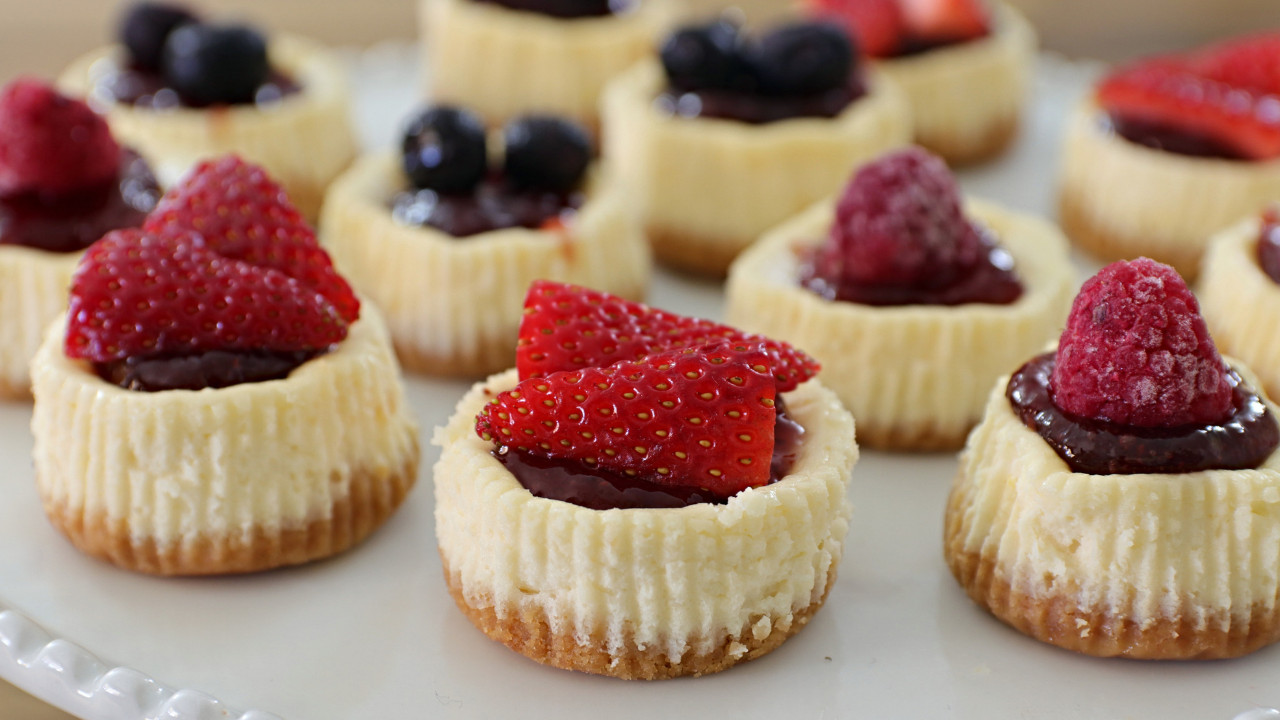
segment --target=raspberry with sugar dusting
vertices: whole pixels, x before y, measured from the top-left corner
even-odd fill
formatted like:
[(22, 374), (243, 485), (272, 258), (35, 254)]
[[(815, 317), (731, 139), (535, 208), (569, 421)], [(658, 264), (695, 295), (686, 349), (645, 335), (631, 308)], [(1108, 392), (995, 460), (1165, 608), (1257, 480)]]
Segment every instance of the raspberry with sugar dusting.
[(23, 78), (10, 83), (0, 94), (0, 194), (41, 193), (56, 196), (107, 183), (118, 176), (122, 150), (112, 136), (106, 122), (83, 102), (61, 95), (46, 83), (30, 78)]
[(1223, 422), (1232, 411), (1232, 391), (1224, 362), (1210, 338), (1196, 299), (1174, 269), (1146, 258), (1110, 264), (1084, 284), (1073, 305), (1067, 326), (1061, 337), (1050, 387), (1055, 405), (1077, 416), (1137, 427), (1169, 427)]

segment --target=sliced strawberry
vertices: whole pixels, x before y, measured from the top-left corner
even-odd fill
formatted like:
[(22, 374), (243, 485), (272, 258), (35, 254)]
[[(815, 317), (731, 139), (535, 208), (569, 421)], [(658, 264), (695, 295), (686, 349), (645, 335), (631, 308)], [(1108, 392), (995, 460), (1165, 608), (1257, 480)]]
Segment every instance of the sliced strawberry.
[(659, 310), (603, 292), (562, 283), (542, 280), (533, 282), (527, 294), (517, 349), (517, 367), (522, 380), (560, 371), (607, 365), (620, 361), (634, 361), (652, 353), (678, 348), (692, 347), (725, 340), (760, 345), (766, 349), (765, 365), (778, 380), (778, 392), (787, 392), (816, 374), (820, 367), (813, 358), (783, 342), (744, 332), (730, 326)]
[(898, 0), (807, 0), (811, 11), (818, 15), (832, 18), (845, 26), (857, 40), (865, 55), (878, 58), (890, 57), (900, 52), (906, 31), (905, 21)]
[(946, 43), (961, 42), (986, 36), (991, 30), (990, 16), (986, 7), (978, 0), (899, 0), (907, 29), (915, 39), (928, 43)]
[(336, 271), (329, 256), (318, 244), (315, 233), (290, 201), (282, 188), (260, 167), (247, 163), (235, 156), (226, 156), (200, 164), (163, 197), (144, 225), (144, 229), (153, 234), (167, 236), (196, 232), (204, 238), (209, 248), (225, 256), (278, 270), (317, 290), (330, 300), (347, 323), (359, 317), (359, 302), (348, 283)]
[(10, 83), (0, 94), (0, 194), (42, 193), (56, 196), (107, 183), (119, 175), (121, 149), (112, 136), (105, 121), (84, 103), (57, 93), (51, 86), (38, 80), (23, 78)]
[(477, 434), (497, 445), (527, 453), (570, 460), (662, 484), (704, 488), (726, 497), (769, 481), (774, 436), (776, 380), (765, 368), (774, 350), (763, 344), (734, 343), (659, 352), (636, 362), (622, 362), (606, 367), (592, 367), (524, 380), (515, 389), (496, 396), (477, 417)]
[(112, 232), (90, 247), (73, 277), (65, 349), (67, 356), (105, 362), (129, 357), (195, 353), (212, 350), (265, 350), (287, 352), (325, 349), (345, 338), (347, 325), (326, 296), (281, 272), (227, 257), (213, 251), (195, 234), (155, 236), (133, 229)]
[(1280, 95), (1280, 33), (1273, 32), (1242, 38), (1209, 48), (1193, 56), (1190, 60), (1191, 68), (1201, 76), (1239, 88), (1248, 89), (1262, 94), (1275, 96)]
[(1156, 58), (1122, 68), (1103, 81), (1097, 90), (1097, 99), (1101, 107), (1109, 113), (1122, 119), (1178, 128), (1183, 132), (1205, 137), (1245, 159), (1264, 160), (1280, 157), (1280, 95), (1231, 85), (1216, 79), (1202, 76), (1194, 63), (1180, 58)]

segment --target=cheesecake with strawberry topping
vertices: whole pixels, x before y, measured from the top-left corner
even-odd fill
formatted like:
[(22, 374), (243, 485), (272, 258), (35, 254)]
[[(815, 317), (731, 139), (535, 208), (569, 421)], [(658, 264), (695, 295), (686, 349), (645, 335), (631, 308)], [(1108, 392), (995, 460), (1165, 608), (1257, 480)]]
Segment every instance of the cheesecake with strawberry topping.
[(1145, 255), (1174, 266), (1184, 277), (1195, 278), (1209, 238), (1280, 196), (1280, 75), (1272, 71), (1280, 62), (1280, 33), (1273, 32), (1240, 38), (1185, 54), (1149, 58), (1118, 68), (1104, 78), (1075, 112), (1068, 126), (1059, 191), (1059, 212), (1064, 229), (1075, 243), (1100, 258), (1115, 259)]
[(10, 83), (0, 94), (0, 317), (0, 397), (20, 398), (29, 396), (29, 364), (48, 326), (66, 307), (66, 293), (72, 274), (83, 250), (109, 230), (139, 226), (160, 197), (160, 189), (145, 160), (115, 141), (105, 121), (82, 102), (61, 95), (40, 80), (25, 78)]
[(803, 627), (823, 603), (835, 578), (851, 513), (846, 486), (858, 454), (851, 418), (833, 395), (812, 379), (818, 365), (789, 345), (712, 322), (667, 313), (594, 290), (541, 281), (529, 290), (517, 368), (479, 383), (462, 399), (453, 418), (435, 436), (443, 451), (435, 470), (437, 536), (447, 582), (460, 609), (486, 635), (537, 661), (553, 666), (622, 678), (653, 679), (715, 672), (766, 653)]
[(1144, 258), (1108, 265), (1082, 287), (1056, 350), (1036, 356), (992, 389), (985, 418), (969, 439), (947, 507), (943, 550), (953, 573), (972, 598), (1003, 621), (1038, 640), (1091, 655), (1152, 659), (1206, 659), (1240, 656), (1280, 639), (1280, 431), (1274, 406), (1245, 366), (1220, 357), (1188, 286), (1171, 267)]
[(1037, 44), (1034, 28), (1020, 12), (1006, 3), (981, 0), (804, 0), (807, 13), (841, 22), (852, 31), (878, 68), (900, 87), (910, 103), (915, 142), (956, 165), (980, 162), (1001, 154), (1016, 137), (1029, 91)]
[(393, 512), (416, 480), (418, 441), (387, 332), (376, 310), (358, 300), (280, 187), (260, 168), (229, 157), (203, 163), (163, 199), (141, 228), (111, 232), (88, 250), (73, 276), (69, 312), (51, 328), (33, 363), (35, 466), (39, 490), (50, 521), (84, 552), (133, 571), (165, 575), (196, 575), (257, 571), (331, 556), (361, 541)]
[(753, 36), (725, 20), (682, 28), (668, 36), (661, 47), (661, 60), (638, 64), (607, 87), (602, 103), (604, 155), (619, 168), (659, 261), (678, 269), (699, 274), (723, 277), (733, 259), (772, 227), (825, 196), (851, 169), (886, 150), (907, 144), (910, 133), (909, 111), (897, 86), (873, 68), (868, 68), (846, 30), (827, 22), (792, 23)]
[(819, 378), (841, 398), (858, 421), (860, 442), (870, 447), (901, 450), (957, 449), (981, 415), (988, 383), (1049, 340), (1065, 315), (1074, 281), (1065, 240), (1054, 225), (980, 200), (965, 201), (943, 160), (916, 147), (884, 156), (857, 171), (838, 199), (822, 202), (772, 231), (732, 265), (727, 288), (728, 322), (786, 341), (812, 354), (824, 367)]
[[(453, 106), (430, 106), (414, 114), (404, 130), (399, 153), (377, 152), (364, 156), (333, 185), (320, 226), (321, 240), (353, 284), (384, 311), (402, 364), (412, 372), (479, 378), (512, 366), (525, 289), (537, 278), (583, 283), (634, 299), (644, 298), (650, 273), (650, 251), (640, 226), (628, 207), (624, 188), (608, 166), (593, 158), (589, 136), (581, 126), (559, 117), (534, 115), (514, 119), (491, 139), (481, 119), (471, 111)], [(495, 144), (503, 148), (499, 159), (488, 152)]]
[(180, 5), (137, 1), (129, 6), (121, 19), (118, 43), (89, 53), (73, 62), (62, 74), (58, 85), (69, 94), (86, 97), (108, 120), (118, 139), (134, 147), (152, 163), (163, 185), (172, 186), (200, 160), (233, 152), (264, 167), (283, 184), (298, 208), (313, 222), (318, 216), (326, 187), (356, 156), (357, 147), (350, 121), (345, 69), (326, 49), (311, 41), (282, 33), (268, 37), (250, 26), (206, 21)]

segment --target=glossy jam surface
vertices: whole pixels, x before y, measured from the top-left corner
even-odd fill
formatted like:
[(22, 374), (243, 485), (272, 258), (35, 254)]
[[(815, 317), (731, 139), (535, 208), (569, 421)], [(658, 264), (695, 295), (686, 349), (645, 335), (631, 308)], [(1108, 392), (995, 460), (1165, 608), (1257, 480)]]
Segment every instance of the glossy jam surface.
[(754, 92), (727, 90), (699, 90), (682, 92), (669, 87), (655, 101), (658, 111), (669, 115), (692, 118), (697, 117), (730, 120), (751, 124), (764, 124), (796, 118), (833, 118), (839, 115), (851, 104), (866, 93), (866, 86), (861, 76), (855, 75), (847, 86), (809, 95), (767, 95)]
[(152, 392), (177, 389), (198, 390), (209, 388), (222, 388), (244, 383), (281, 379), (289, 375), (294, 369), (320, 353), (312, 352), (225, 351), (209, 351), (204, 353), (172, 357), (128, 358), (124, 360), (93, 364), (100, 377), (106, 381), (129, 390)]
[(1263, 220), (1262, 228), (1257, 245), (1257, 258), (1260, 266), (1273, 282), (1280, 284), (1280, 208), (1268, 212)]
[[(124, 66), (98, 79), (94, 94), (112, 99), (119, 103), (147, 109), (165, 109), (182, 107), (193, 108), (203, 108), (209, 106), (183, 96), (176, 90), (168, 85), (163, 77), (158, 73), (128, 66)], [(260, 105), (272, 103), (300, 92), (303, 87), (293, 79), (278, 70), (272, 70), (267, 79), (258, 89), (255, 96), (255, 102)]]
[(581, 192), (561, 193), (513, 188), (499, 178), (489, 178), (472, 192), (465, 194), (446, 194), (428, 190), (412, 190), (399, 193), (391, 201), (392, 215), (398, 222), (409, 225), (434, 228), (455, 237), (466, 237), (480, 233), (510, 228), (545, 229), (565, 222), (583, 203), (584, 198)]
[(1099, 475), (1146, 473), (1175, 474), (1217, 469), (1224, 470), (1256, 468), (1267, 459), (1280, 443), (1280, 427), (1260, 397), (1233, 372), (1229, 375), (1233, 390), (1232, 416), (1224, 423), (1166, 428), (1139, 428), (1072, 416), (1062, 411), (1053, 403), (1049, 383), (1056, 357), (1050, 351), (1034, 358), (1012, 375), (1005, 392), (1014, 411), (1028, 427), (1036, 431), (1075, 472)]
[(1138, 145), (1171, 153), (1192, 157), (1233, 160), (1245, 160), (1239, 152), (1211, 138), (1186, 131), (1170, 124), (1104, 114), (1101, 121), (1104, 129)]
[[(678, 508), (701, 503), (725, 504), (729, 499), (703, 489), (659, 484), (636, 478), (589, 468), (580, 463), (556, 459), (550, 459), (508, 450), (504, 447), (494, 451), (494, 455), (518, 481), (536, 497), (559, 500), (595, 510), (635, 508)], [(770, 482), (775, 482), (789, 474), (797, 457), (805, 429), (785, 412), (785, 404), (778, 397), (774, 446)]]
[(111, 183), (62, 196), (48, 196), (36, 193), (28, 193), (0, 198), (0, 244), (17, 245), (62, 253), (76, 252), (86, 248), (109, 231), (139, 226), (160, 198), (161, 190), (148, 165), (134, 152), (125, 149), (122, 154), (119, 177)]
[(569, 19), (603, 17), (624, 12), (636, 4), (636, 0), (473, 0), (479, 2), (498, 5), (513, 10), (535, 13), (561, 19)]
[(950, 306), (972, 303), (1003, 305), (1013, 303), (1022, 296), (1023, 287), (1014, 270), (1013, 258), (984, 233), (983, 241), (986, 251), (983, 256), (984, 262), (980, 262), (954, 282), (937, 286), (907, 286), (892, 284), (874, 284), (858, 282), (847, 279), (832, 279), (823, 272), (820, 250), (811, 250), (802, 254), (799, 282), (802, 286), (827, 300), (849, 302), (873, 306), (937, 305)]

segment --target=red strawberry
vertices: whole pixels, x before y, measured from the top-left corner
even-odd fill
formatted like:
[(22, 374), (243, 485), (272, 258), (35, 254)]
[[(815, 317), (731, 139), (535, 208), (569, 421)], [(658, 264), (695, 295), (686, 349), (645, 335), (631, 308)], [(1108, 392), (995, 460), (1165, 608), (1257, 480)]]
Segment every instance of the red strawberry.
[(528, 453), (571, 460), (663, 484), (705, 488), (726, 497), (769, 481), (774, 436), (776, 381), (765, 368), (772, 350), (763, 344), (723, 343), (713, 346), (672, 350), (648, 356), (637, 362), (622, 362), (606, 367), (592, 367), (524, 380), (513, 390), (497, 395), (477, 417), (477, 434), (498, 445)]
[(914, 38), (929, 43), (944, 43), (961, 42), (982, 37), (990, 32), (991, 23), (988, 11), (979, 0), (899, 0), (907, 28)]
[(324, 294), (348, 323), (359, 317), (359, 303), (348, 283), (336, 272), (328, 255), (319, 245), (314, 232), (289, 200), (283, 189), (260, 167), (247, 163), (235, 156), (227, 156), (200, 164), (163, 197), (143, 226), (146, 231), (163, 237), (195, 232), (202, 236), (210, 249), (227, 257), (278, 270)]
[(1273, 32), (1242, 38), (1209, 48), (1194, 55), (1189, 61), (1195, 72), (1203, 77), (1264, 94), (1280, 95), (1280, 33)]
[(1084, 284), (1073, 305), (1067, 325), (1060, 340), (1050, 388), (1055, 405), (1077, 416), (1138, 427), (1165, 427), (1223, 422), (1231, 413), (1233, 392), (1226, 375), (1227, 367), (1212, 342), (1194, 296), (1174, 269), (1146, 258), (1110, 264)]
[(259, 349), (286, 352), (324, 349), (346, 337), (346, 325), (332, 304), (321, 293), (278, 271), (222, 256), (212, 250), (195, 234), (155, 236), (133, 229), (112, 232), (90, 247), (73, 277), (65, 349), (68, 356), (103, 362), (138, 356), (194, 353), (211, 350)]
[(724, 341), (758, 344), (764, 348), (767, 356), (765, 364), (776, 377), (779, 392), (787, 392), (816, 374), (820, 367), (811, 357), (783, 342), (744, 332), (730, 326), (659, 310), (603, 292), (557, 282), (540, 280), (531, 285), (526, 298), (517, 349), (517, 368), (522, 379), (544, 376), (554, 372), (637, 360), (651, 353)]
[[(1246, 63), (1243, 69), (1235, 65), (1236, 58), (1205, 62), (1166, 57), (1146, 60), (1119, 70), (1104, 80), (1097, 90), (1097, 101), (1108, 113), (1123, 119), (1172, 127), (1207, 138), (1245, 159), (1266, 160), (1280, 157), (1280, 90), (1263, 91), (1257, 88), (1269, 83), (1266, 70), (1251, 71)], [(1280, 54), (1269, 61), (1280, 66)]]
[(34, 192), (60, 196), (83, 188), (104, 185), (118, 176), (121, 159), (121, 149), (112, 137), (105, 121), (82, 102), (60, 95), (50, 85), (25, 77), (10, 83), (0, 94), (0, 196)]
[(898, 0), (809, 0), (810, 7), (815, 14), (832, 18), (844, 25), (857, 39), (864, 53), (871, 57), (890, 57), (900, 52), (906, 31), (905, 21)]

